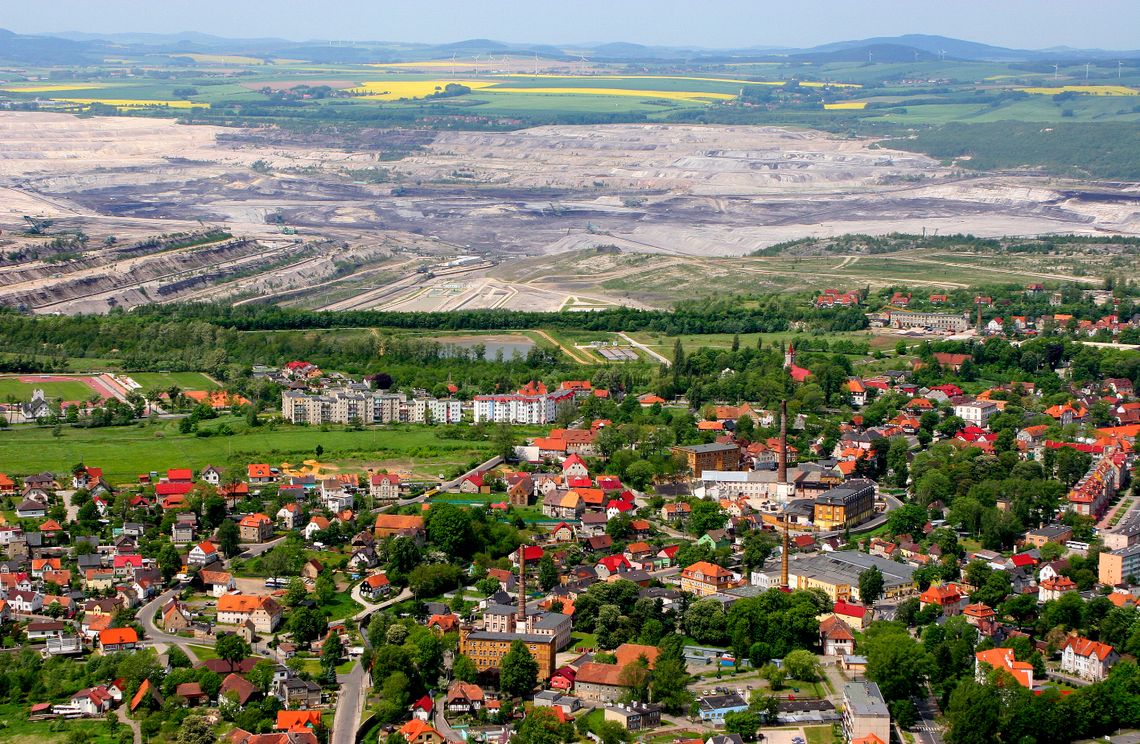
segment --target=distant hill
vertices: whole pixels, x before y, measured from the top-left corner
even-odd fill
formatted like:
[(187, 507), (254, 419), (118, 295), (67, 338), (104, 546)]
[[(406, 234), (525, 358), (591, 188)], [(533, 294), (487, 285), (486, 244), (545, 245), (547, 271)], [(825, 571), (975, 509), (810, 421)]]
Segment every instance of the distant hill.
[(286, 56), (320, 62), (410, 61), (490, 54), (540, 55), (559, 59), (573, 58), (582, 53), (597, 61), (704, 61), (711, 64), (732, 60), (738, 61), (793, 60), (818, 63), (867, 60), (869, 52), (874, 63), (909, 62), (940, 57), (963, 61), (1042, 62), (1130, 59), (1140, 58), (1140, 51), (1058, 48), (1038, 50), (1018, 50), (937, 35), (917, 34), (838, 41), (809, 48), (778, 48), (758, 46), (742, 49), (649, 46), (628, 41), (567, 45), (510, 43), (481, 38), (442, 44), (402, 43), (379, 41), (335, 42), (314, 39), (302, 41), (273, 38), (230, 39), (211, 34), (190, 31), (173, 34), (62, 32), (38, 35), (24, 35), (0, 30), (0, 60), (22, 64), (81, 64), (97, 61), (106, 55), (202, 52)]

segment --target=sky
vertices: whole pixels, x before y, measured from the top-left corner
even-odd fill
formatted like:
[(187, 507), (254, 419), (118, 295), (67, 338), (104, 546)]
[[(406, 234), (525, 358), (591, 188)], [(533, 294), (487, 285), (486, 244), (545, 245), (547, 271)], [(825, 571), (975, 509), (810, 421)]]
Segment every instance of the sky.
[(736, 48), (755, 46), (805, 47), (834, 41), (911, 33), (937, 34), (1014, 48), (1045, 48), (1067, 46), (1080, 48), (1135, 49), (1140, 46), (1140, 3), (1136, 0), (913, 0), (544, 0), (521, 1), (483, 0), (217, 0), (5, 0), (0, 27), (21, 33), (80, 31), (102, 33), (125, 32), (176, 33), (194, 30), (226, 37), (392, 41), (438, 43), (483, 37), (507, 42), (564, 44), (622, 41), (654, 45)]

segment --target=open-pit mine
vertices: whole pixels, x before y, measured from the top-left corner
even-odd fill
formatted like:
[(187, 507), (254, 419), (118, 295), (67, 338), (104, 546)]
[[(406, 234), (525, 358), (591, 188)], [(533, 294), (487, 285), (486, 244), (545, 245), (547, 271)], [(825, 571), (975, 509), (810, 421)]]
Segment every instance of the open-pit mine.
[[(166, 119), (2, 112), (0, 127), (0, 303), (38, 313), (107, 312), (110, 308), (179, 301), (274, 302), (308, 308), (422, 310), (487, 308), (588, 310), (620, 303), (638, 306), (668, 303), (669, 293), (639, 294), (619, 282), (642, 262), (683, 272), (741, 276), (731, 262), (768, 245), (809, 236), (900, 233), (991, 236), (1060, 233), (1095, 235), (1140, 235), (1140, 193), (1134, 185), (1073, 182), (1033, 174), (970, 174), (921, 155), (892, 150), (887, 143), (774, 127), (665, 125), (555, 126), (508, 132), (365, 130), (345, 139), (271, 129), (249, 130), (185, 125)], [(781, 287), (796, 287), (795, 272), (784, 271)], [(757, 283), (765, 281), (765, 268), (752, 266)]]

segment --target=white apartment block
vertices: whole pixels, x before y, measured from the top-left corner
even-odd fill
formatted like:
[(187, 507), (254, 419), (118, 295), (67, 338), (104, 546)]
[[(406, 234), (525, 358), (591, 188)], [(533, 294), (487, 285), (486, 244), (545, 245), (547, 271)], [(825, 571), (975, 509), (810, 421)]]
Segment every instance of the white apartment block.
[(458, 400), (426, 398), (416, 398), (411, 402), (408, 420), (414, 423), (427, 423), (430, 419), (430, 423), (460, 423), (462, 419), (462, 403)]
[(990, 401), (970, 400), (954, 404), (954, 414), (968, 423), (981, 428), (985, 427), (989, 419), (998, 412), (997, 406)]
[(282, 395), (282, 417), (289, 421), (298, 424), (346, 423), (379, 424), (401, 422), (424, 423), (430, 420), (435, 423), (457, 423), (461, 421), (463, 409), (461, 401), (450, 399), (418, 398), (411, 401), (402, 393), (372, 391), (357, 385), (326, 390), (321, 393), (311, 393), (303, 391), (285, 391)]
[(483, 395), (474, 397), (474, 422), (488, 421), (498, 423), (525, 424), (548, 424), (555, 420), (560, 405), (573, 401), (574, 395), (573, 390), (559, 390), (552, 392), (529, 394)]

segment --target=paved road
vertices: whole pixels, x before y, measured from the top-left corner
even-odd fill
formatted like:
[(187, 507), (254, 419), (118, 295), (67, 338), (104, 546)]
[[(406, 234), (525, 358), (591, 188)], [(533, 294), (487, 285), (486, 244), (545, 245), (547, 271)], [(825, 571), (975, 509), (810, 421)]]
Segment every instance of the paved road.
[(669, 359), (629, 336), (625, 333), (619, 331), (618, 335), (631, 345), (658, 361), (666, 367), (670, 367), (672, 363)]
[(189, 639), (166, 633), (157, 627), (154, 623), (153, 618), (165, 602), (178, 593), (177, 588), (165, 592), (141, 607), (136, 613), (136, 617), (144, 630), (146, 637), (144, 643), (148, 642), (157, 645), (175, 645), (183, 650), (194, 666), (199, 662), (190, 645)]
[(465, 742), (463, 736), (451, 728), (444, 715), (444, 702), (442, 697), (436, 701), (434, 708), (434, 716), (433, 725), (436, 729), (447, 741), (456, 742)]
[(334, 716), (333, 727), (330, 738), (330, 744), (354, 744), (357, 730), (359, 728), (367, 690), (371, 685), (369, 676), (360, 663), (355, 663), (349, 674), (337, 676), (341, 685)]
[[(337, 676), (340, 688), (330, 744), (354, 744), (356, 733), (360, 726), (364, 706), (371, 683), (370, 675), (357, 660), (349, 674)], [(366, 608), (351, 618), (362, 625), (368, 616), (379, 610), (411, 598), (413, 593), (406, 588), (396, 596), (377, 604), (368, 603), (358, 592), (359, 583), (351, 592), (352, 598), (364, 605)], [(369, 645), (366, 628), (361, 628), (361, 637), (365, 647)]]
[[(264, 543), (243, 544), (243, 552), (236, 557), (244, 559), (249, 559), (260, 555), (266, 552), (279, 543), (285, 540), (287, 536), (282, 536)], [(226, 562), (227, 568), (229, 563), (229, 558)]]
[(937, 703), (927, 689), (927, 697), (914, 699), (918, 713), (918, 720), (912, 730), (916, 741), (920, 744), (943, 744), (940, 727), (935, 719), (938, 713)]

